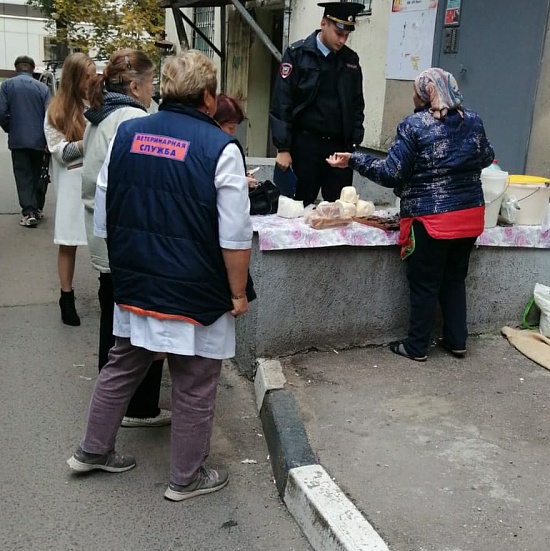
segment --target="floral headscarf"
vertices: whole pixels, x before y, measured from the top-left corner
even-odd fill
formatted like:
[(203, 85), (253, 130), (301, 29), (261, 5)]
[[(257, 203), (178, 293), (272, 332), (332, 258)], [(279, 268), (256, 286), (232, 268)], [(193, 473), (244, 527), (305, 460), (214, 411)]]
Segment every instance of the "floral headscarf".
[(439, 68), (430, 68), (419, 74), (414, 83), (415, 90), (420, 99), (430, 105), (430, 111), (436, 119), (443, 119), (449, 110), (456, 109), (462, 114), (462, 110), (460, 107), (463, 97), (458, 87), (456, 80), (452, 74)]

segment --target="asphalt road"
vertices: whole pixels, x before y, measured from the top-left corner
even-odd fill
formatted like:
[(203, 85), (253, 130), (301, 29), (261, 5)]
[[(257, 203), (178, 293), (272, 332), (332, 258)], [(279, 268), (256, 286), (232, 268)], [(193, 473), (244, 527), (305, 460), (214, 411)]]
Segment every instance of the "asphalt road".
[[(78, 253), (74, 287), (82, 326), (75, 328), (61, 324), (58, 304), (59, 290), (56, 268), (56, 248), (52, 243), (54, 204), (53, 189), (49, 192), (44, 220), (37, 229), (20, 228), (17, 199), (4, 135), (0, 133), (0, 407), (2, 423), (0, 442), (2, 465), (0, 472), (0, 549), (7, 551), (142, 551), (287, 550), (305, 551), (311, 549), (280, 500), (275, 487), (255, 403), (252, 383), (238, 375), (229, 363), (224, 367), (218, 395), (217, 412), (209, 466), (226, 465), (232, 477), (229, 486), (220, 492), (179, 503), (167, 502), (162, 496), (168, 482), (170, 429), (120, 429), (117, 448), (136, 456), (138, 467), (124, 474), (94, 473), (79, 477), (71, 473), (65, 463), (79, 442), (84, 428), (87, 406), (96, 375), (98, 326), (97, 281), (84, 247)], [(162, 406), (170, 408), (170, 382), (166, 371), (162, 391)]]

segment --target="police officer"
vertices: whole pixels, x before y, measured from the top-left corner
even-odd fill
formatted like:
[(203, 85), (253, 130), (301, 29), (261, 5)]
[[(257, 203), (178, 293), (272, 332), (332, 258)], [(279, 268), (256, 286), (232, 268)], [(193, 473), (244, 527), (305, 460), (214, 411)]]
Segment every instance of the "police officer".
[(317, 4), (325, 9), (320, 28), (304, 40), (294, 43), (285, 51), (276, 82), (270, 114), (271, 130), (274, 143), (278, 151), (275, 163), (285, 172), (291, 164), (298, 180), (295, 198), (303, 201), (306, 206), (315, 201), (321, 188), (324, 200), (333, 201), (339, 198), (342, 187), (351, 185), (353, 175), (351, 170), (340, 170), (330, 167), (324, 159), (341, 148), (345, 151), (352, 151), (363, 139), (364, 102), (361, 71), (358, 55), (345, 44), (351, 31), (355, 28), (355, 16), (364, 8), (363, 4), (348, 2), (328, 2)]

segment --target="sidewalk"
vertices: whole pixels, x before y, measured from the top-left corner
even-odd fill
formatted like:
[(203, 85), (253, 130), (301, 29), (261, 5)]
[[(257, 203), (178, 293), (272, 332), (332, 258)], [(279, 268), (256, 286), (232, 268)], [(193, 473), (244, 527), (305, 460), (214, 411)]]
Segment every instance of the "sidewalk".
[(471, 337), (468, 344), (469, 354), (466, 359), (456, 359), (435, 347), (424, 365), (394, 355), (385, 347), (372, 347), (342, 351), (312, 352), (281, 359), (287, 384), (298, 404), (312, 448), (319, 462), (368, 520), (392, 551), (546, 551), (550, 545), (550, 373), (521, 355), (500, 335)]
[[(81, 476), (72, 474), (66, 464), (84, 432), (87, 407), (97, 373), (97, 344), (99, 321), (97, 273), (90, 268), (89, 253), (84, 246), (77, 251), (75, 290), (81, 327), (64, 326), (60, 320), (56, 249), (52, 241), (54, 218), (54, 192), (48, 193), (44, 219), (36, 229), (22, 228), (9, 155), (1, 146), (4, 135), (0, 133), (0, 333), (2, 340), (0, 348), (0, 411), (2, 415), (0, 447), (2, 451), (0, 523), (0, 548), (4, 551), (185, 551), (312, 551), (310, 546), (281, 502), (274, 484), (251, 383), (226, 363), (220, 380), (209, 466), (228, 466), (231, 477), (228, 487), (219, 492), (177, 504), (162, 498), (169, 480), (170, 427), (120, 429), (116, 448), (137, 458), (137, 467), (126, 473), (116, 474), (96, 472)], [(170, 381), (166, 368), (161, 391), (161, 407), (170, 408)]]

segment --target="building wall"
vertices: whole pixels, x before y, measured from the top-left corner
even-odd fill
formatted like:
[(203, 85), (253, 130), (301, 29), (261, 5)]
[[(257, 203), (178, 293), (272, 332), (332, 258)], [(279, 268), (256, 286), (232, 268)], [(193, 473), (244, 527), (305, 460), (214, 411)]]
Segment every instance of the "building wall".
[(14, 71), (13, 62), (20, 55), (28, 55), (34, 59), (38, 67), (44, 59), (44, 37), (48, 35), (45, 26), (45, 21), (36, 10), (26, 5), (26, 0), (12, 0), (8, 2), (0, 2), (0, 72), (5, 76), (9, 76), (8, 71)]
[[(547, 30), (541, 64), (541, 71), (539, 77), (538, 88), (531, 131), (531, 138), (529, 144), (526, 167), (526, 174), (550, 177), (550, 63), (550, 34)], [(549, 20), (546, 27), (548, 30)]]

